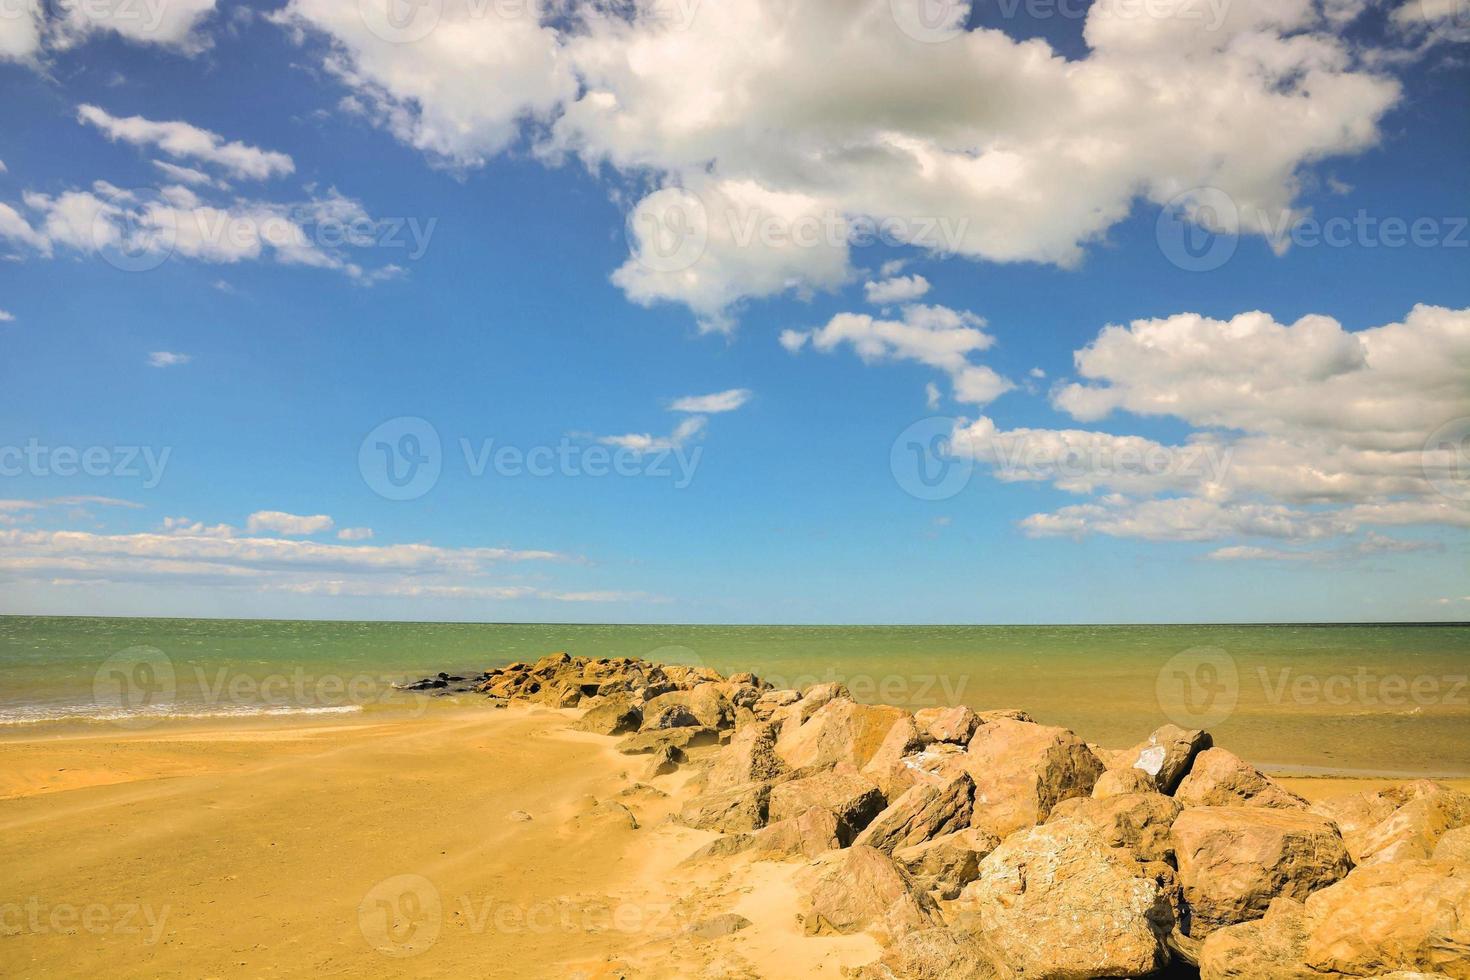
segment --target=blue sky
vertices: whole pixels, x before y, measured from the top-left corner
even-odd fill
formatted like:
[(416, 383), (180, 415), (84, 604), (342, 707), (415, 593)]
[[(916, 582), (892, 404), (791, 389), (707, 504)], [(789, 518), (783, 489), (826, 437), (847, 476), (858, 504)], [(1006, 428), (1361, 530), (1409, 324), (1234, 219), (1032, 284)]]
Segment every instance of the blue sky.
[[(0, 612), (482, 620), (758, 622), (1092, 622), (1470, 619), (1466, 453), (1470, 451), (1470, 119), (1462, 10), (1452, 3), (1159, 3), (1157, 16), (1049, 16), (1047, 6), (955, 7), (952, 25), (906, 21), (902, 5), (815, 3), (798, 15), (757, 0), (662, 9), (646, 2), (631, 21), (577, 8), (498, 18), (455, 0), (408, 9), (436, 20), (424, 38), (380, 37), (374, 5), (310, 0), (260, 8), (195, 0), (122, 1), (89, 16), (67, 7), (0, 24), (0, 162)], [(426, 450), (424, 423), (438, 440), (437, 477), (392, 500), (380, 461)], [(647, 229), (680, 227), (692, 205), (710, 229), (686, 266), (662, 266)], [(475, 461), (487, 447), (560, 456), (546, 476)], [(853, 244), (852, 224), (870, 215), (918, 243)], [(778, 237), (836, 218), (843, 233), (794, 249)], [(969, 476), (931, 491), (912, 467)], [(93, 473), (68, 471), (65, 453), (90, 451)], [(922, 228), (946, 221), (959, 232), (935, 243)], [(1210, 223), (1234, 215), (1239, 235), (1211, 235)], [(1218, 252), (1180, 254), (1179, 232)]]

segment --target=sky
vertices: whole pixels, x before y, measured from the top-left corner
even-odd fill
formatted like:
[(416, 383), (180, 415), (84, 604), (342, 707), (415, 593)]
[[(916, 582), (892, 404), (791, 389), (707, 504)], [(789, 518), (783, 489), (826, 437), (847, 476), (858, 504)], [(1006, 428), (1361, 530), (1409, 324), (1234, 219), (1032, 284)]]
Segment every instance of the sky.
[(1464, 0), (992, 0), (651, 0), (580, 4), (509, 0), (68, 0), (3, 0), (0, 30), (0, 613), (498, 621), (782, 623), (1047, 623), (1470, 620), (1470, 9)]

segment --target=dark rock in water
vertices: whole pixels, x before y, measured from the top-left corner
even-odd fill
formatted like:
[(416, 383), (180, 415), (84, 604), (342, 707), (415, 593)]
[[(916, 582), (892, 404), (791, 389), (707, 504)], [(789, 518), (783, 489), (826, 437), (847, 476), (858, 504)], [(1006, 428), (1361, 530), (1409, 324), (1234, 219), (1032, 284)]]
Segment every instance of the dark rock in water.
[(437, 677), (424, 679), (404, 685), (399, 685), (397, 689), (408, 691), (419, 691), (446, 688), (448, 684), (447, 675), (442, 674)]

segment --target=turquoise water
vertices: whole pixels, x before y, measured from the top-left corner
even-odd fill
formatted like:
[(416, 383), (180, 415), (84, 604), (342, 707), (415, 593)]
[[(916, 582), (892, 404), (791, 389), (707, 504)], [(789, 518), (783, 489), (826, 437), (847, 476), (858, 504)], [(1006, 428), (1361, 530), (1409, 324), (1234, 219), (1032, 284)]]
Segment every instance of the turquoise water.
[(917, 707), (947, 703), (1026, 708), (1041, 721), (1068, 726), (1089, 740), (1110, 746), (1130, 745), (1166, 721), (1207, 727), (1222, 744), (1263, 766), (1283, 770), (1446, 775), (1470, 775), (1470, 625), (1298, 625), (826, 627), (529, 625), (0, 617), (0, 723), (8, 726), (123, 722), (172, 715), (344, 712), (402, 701), (391, 684), (440, 670), (471, 672), (560, 650), (591, 656), (640, 656), (655, 660), (709, 665), (725, 673), (751, 669), (784, 687), (829, 680), (845, 681), (860, 699)]

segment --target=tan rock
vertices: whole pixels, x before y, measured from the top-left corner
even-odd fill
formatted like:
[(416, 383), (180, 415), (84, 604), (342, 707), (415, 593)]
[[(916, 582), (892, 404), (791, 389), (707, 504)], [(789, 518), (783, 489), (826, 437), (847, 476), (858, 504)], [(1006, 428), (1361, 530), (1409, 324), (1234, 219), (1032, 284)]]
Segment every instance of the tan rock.
[(1141, 770), (1126, 767), (1110, 769), (1099, 777), (1092, 790), (1092, 796), (1099, 799), (1126, 794), (1156, 791), (1156, 784), (1153, 778)]
[(778, 723), (756, 722), (737, 730), (728, 745), (721, 748), (707, 776), (706, 786), (708, 790), (717, 791), (748, 783), (769, 780), (783, 773), (785, 768), (775, 750), (775, 746), (779, 727)]
[(572, 727), (578, 730), (603, 735), (618, 735), (638, 731), (642, 721), (642, 712), (625, 697), (617, 697), (605, 701), (588, 710)]
[(1183, 931), (1193, 938), (1200, 939), (1217, 929), (1263, 916), (1273, 898), (1286, 897), (1299, 901), (1344, 877), (1353, 866), (1334, 823), (1312, 813), (1253, 807), (1205, 807), (1185, 810), (1173, 824), (1172, 839), (1189, 920)]
[(1307, 898), (1304, 918), (1307, 937), (1305, 956), (1307, 965), (1320, 973), (1365, 977), (1398, 971), (1437, 973), (1460, 980), (1470, 977), (1470, 870), (1463, 866), (1429, 861), (1405, 860), (1360, 867), (1342, 881)]
[[(995, 961), (993, 951), (989, 950), (978, 940), (962, 931), (943, 927), (931, 927), (908, 933), (887, 949), (872, 973), (865, 975), (873, 980), (892, 980), (896, 977), (906, 980), (997, 980), (1005, 975)], [(855, 980), (863, 980), (864, 975), (860, 973)]]
[(1365, 832), (1359, 842), (1360, 864), (1431, 858), (1442, 836), (1449, 831), (1470, 825), (1470, 794), (1447, 788), (1440, 788), (1407, 802), (1382, 821)]
[(1155, 881), (1139, 876), (1137, 862), (1125, 852), (1111, 848), (1076, 825), (1065, 823), (1032, 828), (1011, 835), (980, 863), (977, 879), (965, 887), (959, 899), (960, 923), (972, 929), (1016, 976), (1061, 978), (1138, 977), (1151, 973), (1168, 962), (1164, 941), (1172, 925), (1172, 914)]
[(660, 752), (666, 745), (682, 749), (717, 744), (718, 733), (712, 729), (683, 727), (639, 732), (624, 737), (616, 746), (618, 752), (628, 755), (650, 754)]
[(1012, 832), (1044, 822), (1056, 804), (1071, 797), (1088, 795), (1104, 767), (1082, 740), (1068, 730), (1002, 718), (979, 727), (965, 754), (955, 757), (952, 763), (969, 772), (976, 786), (972, 823), (1003, 838)]
[(1210, 734), (1201, 730), (1186, 730), (1171, 724), (1159, 728), (1146, 740), (1124, 753), (1125, 767), (1142, 771), (1152, 778), (1157, 791), (1171, 795), (1189, 770), (1198, 753), (1210, 749), (1214, 743)]
[(1170, 828), (1183, 809), (1177, 801), (1159, 793), (1150, 791), (1102, 798), (1078, 797), (1064, 801), (1055, 807), (1047, 820), (1048, 824), (1069, 820), (1081, 823), (1110, 846), (1128, 849), (1141, 861), (1166, 861), (1174, 858)]
[(914, 717), (918, 727), (934, 741), (967, 745), (980, 723), (973, 710), (965, 706), (927, 708), (916, 712)]
[(1197, 754), (1188, 774), (1180, 783), (1173, 796), (1188, 807), (1227, 806), (1246, 806), (1285, 809), (1306, 809), (1307, 802), (1277, 784), (1232, 753), (1220, 748), (1212, 748)]
[(771, 788), (769, 784), (759, 783), (717, 792), (703, 793), (693, 798), (680, 812), (680, 821), (688, 826), (725, 833), (753, 830), (764, 826), (767, 821)]
[(823, 705), (804, 723), (793, 729), (788, 724), (777, 741), (776, 751), (791, 769), (834, 765), (840, 762), (848, 762), (860, 768), (870, 761), (895, 723), (909, 715), (902, 709), (889, 706), (860, 704), (844, 698), (836, 698)]
[(1199, 955), (1200, 980), (1323, 980), (1322, 975), (1306, 967), (1305, 958), (1304, 904), (1287, 898), (1277, 898), (1271, 902), (1263, 918), (1216, 930), (1205, 939)]
[(641, 730), (674, 727), (705, 727), (715, 729), (731, 727), (734, 722), (734, 707), (721, 691), (719, 683), (699, 683), (689, 690), (679, 690), (660, 695), (648, 701), (643, 707), (643, 720)]
[(1444, 786), (1429, 780), (1414, 780), (1379, 790), (1361, 792), (1333, 797), (1310, 804), (1310, 810), (1335, 821), (1355, 862), (1361, 862), (1364, 841), (1370, 831), (1389, 817), (1404, 804), (1442, 790)]
[(992, 709), (977, 711), (977, 716), (982, 724), (986, 724), (999, 720), (1009, 720), (1027, 723), (1034, 723), (1033, 717), (1024, 710), (1006, 708), (1004, 709)]
[[(863, 772), (875, 780), (888, 798), (893, 799), (918, 781), (914, 772), (905, 765), (905, 758), (923, 750), (931, 743), (928, 735), (921, 730), (914, 717), (904, 716), (893, 723), (871, 759), (863, 767)], [(951, 751), (958, 751), (958, 747), (948, 746)], [(940, 746), (949, 743), (935, 743)]]
[(796, 691), (783, 689), (764, 692), (751, 707), (752, 713), (761, 721), (770, 720), (777, 710), (784, 707), (795, 703), (801, 699), (800, 693)]
[(769, 805), (769, 820), (781, 820), (797, 817), (816, 806), (828, 810), (837, 818), (840, 838), (845, 843), (849, 842), (883, 810), (886, 801), (875, 783), (848, 765), (833, 770), (779, 783), (771, 789)]
[(915, 888), (911, 879), (887, 854), (869, 847), (854, 847), (821, 855), (797, 875), (796, 882), (803, 895), (799, 920), (807, 935), (848, 934), (869, 930), (892, 940), (912, 931), (942, 924), (933, 901)]
[(960, 773), (940, 787), (923, 784), (913, 786), (872, 819), (853, 842), (858, 845), (870, 846), (889, 853), (899, 848), (913, 846), (935, 837), (952, 833), (968, 827), (971, 819), (974, 784), (968, 774)]
[(825, 852), (842, 848), (844, 829), (833, 812), (823, 807), (814, 807), (799, 816), (772, 822), (754, 834), (750, 847), (751, 854), (759, 859), (780, 860), (795, 857), (814, 858)]
[(958, 896), (962, 888), (976, 877), (979, 862), (993, 851), (1001, 843), (996, 836), (980, 829), (968, 828), (895, 850), (892, 855), (909, 873), (921, 889), (939, 892), (942, 899), (951, 900)]
[(1432, 857), (1436, 861), (1470, 866), (1470, 827), (1463, 827), (1444, 832), (1436, 845)]

